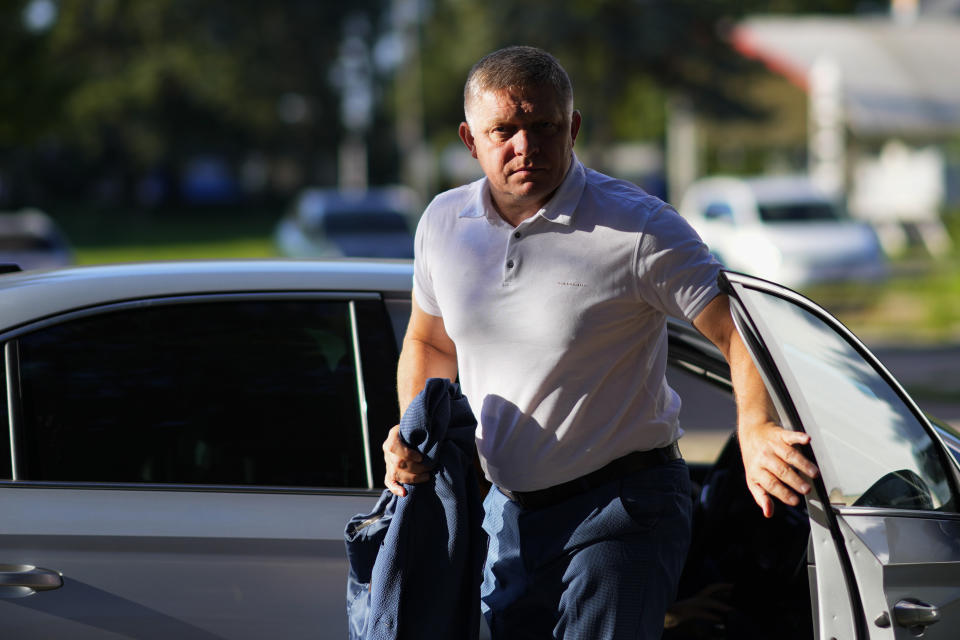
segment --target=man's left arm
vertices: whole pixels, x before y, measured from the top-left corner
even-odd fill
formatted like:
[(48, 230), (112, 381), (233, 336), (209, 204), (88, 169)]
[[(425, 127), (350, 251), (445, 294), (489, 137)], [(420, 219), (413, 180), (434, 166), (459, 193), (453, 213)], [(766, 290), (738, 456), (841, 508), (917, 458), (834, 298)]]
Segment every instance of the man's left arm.
[(773, 515), (773, 497), (794, 506), (800, 503), (799, 493), (805, 495), (812, 489), (808, 478), (816, 477), (817, 467), (799, 451), (795, 446), (809, 444), (808, 434), (787, 430), (777, 424), (775, 410), (762, 380), (733, 322), (727, 295), (721, 294), (712, 300), (693, 321), (694, 326), (720, 349), (729, 364), (737, 409), (737, 432), (745, 468), (748, 488), (767, 518)]

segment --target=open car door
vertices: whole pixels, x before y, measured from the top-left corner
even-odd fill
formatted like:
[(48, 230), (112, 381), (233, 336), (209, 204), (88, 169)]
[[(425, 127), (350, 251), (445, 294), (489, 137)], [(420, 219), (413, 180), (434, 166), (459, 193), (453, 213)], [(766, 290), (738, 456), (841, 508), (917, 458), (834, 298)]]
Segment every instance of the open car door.
[(932, 640), (958, 637), (960, 626), (960, 524), (957, 465), (933, 427), (892, 376), (854, 335), (819, 306), (790, 290), (747, 276), (725, 271), (720, 282), (730, 296), (733, 315), (772, 396), (783, 426), (811, 435), (810, 454), (821, 472), (806, 503), (811, 530), (807, 558), (814, 624), (818, 638), (911, 639), (919, 636)]

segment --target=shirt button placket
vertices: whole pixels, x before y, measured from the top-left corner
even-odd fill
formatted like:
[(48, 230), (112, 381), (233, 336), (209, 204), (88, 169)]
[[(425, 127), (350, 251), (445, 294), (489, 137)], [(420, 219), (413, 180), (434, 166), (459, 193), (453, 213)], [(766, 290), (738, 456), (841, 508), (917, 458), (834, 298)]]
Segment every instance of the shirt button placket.
[(521, 231), (515, 230), (512, 234), (512, 238), (508, 243), (507, 260), (506, 258), (504, 273), (504, 284), (510, 283), (514, 278), (514, 276), (519, 259), (516, 255), (516, 249), (515, 247), (516, 241), (522, 237)]

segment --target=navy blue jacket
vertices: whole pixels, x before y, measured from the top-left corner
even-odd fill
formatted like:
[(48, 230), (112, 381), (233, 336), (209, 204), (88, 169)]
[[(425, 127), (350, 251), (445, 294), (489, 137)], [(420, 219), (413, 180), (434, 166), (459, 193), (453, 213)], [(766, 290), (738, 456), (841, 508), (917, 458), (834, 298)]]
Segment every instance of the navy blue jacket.
[(476, 421), (458, 385), (442, 378), (431, 378), (405, 412), (400, 422), (400, 435), (408, 445), (417, 449), (431, 468), (430, 481), (406, 486), (407, 496), (400, 499), (385, 489), (372, 513), (356, 515), (346, 526), (345, 536), (350, 569), (347, 588), (347, 608), (351, 640), (421, 639), (434, 638), (471, 640), (478, 638), (480, 609), (479, 594), (487, 538), (482, 529), (483, 510), (474, 466)]

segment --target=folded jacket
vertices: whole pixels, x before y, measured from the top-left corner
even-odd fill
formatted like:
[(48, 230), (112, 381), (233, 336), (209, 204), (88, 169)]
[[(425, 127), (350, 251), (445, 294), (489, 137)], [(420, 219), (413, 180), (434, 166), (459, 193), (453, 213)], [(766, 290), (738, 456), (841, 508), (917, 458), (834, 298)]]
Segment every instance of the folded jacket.
[(347, 584), (347, 607), (350, 640), (422, 639), (433, 638), (474, 640), (479, 636), (480, 609), (479, 594), (487, 538), (482, 529), (483, 511), (474, 465), (476, 421), (458, 385), (446, 379), (432, 377), (403, 414), (399, 434), (408, 445), (419, 450), (432, 473), (429, 481), (405, 486), (408, 495), (400, 499), (385, 489), (371, 513), (355, 515), (346, 526), (345, 537), (350, 568)]

